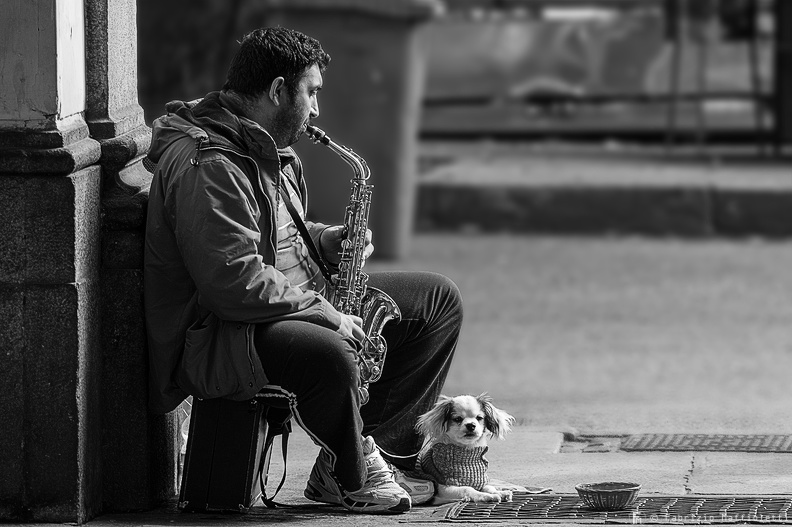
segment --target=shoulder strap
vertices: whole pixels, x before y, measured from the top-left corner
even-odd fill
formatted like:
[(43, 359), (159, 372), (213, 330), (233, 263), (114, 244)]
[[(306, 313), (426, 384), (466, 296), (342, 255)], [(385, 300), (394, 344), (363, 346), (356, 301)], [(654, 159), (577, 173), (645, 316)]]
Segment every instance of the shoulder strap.
[(307, 247), (311, 257), (318, 266), (328, 284), (332, 283), (332, 275), (326, 263), (319, 252), (310, 235), (304, 222), (296, 209), (289, 196), (288, 190), (283, 187), (283, 181), (278, 188), (280, 194), (286, 206), (288, 211), (294, 222)]
[[(283, 428), (282, 436), (283, 475), (279, 484), (272, 496), (267, 497), (266, 493), (264, 477), (264, 459), (259, 466), (259, 480), (262, 493), (261, 499), (267, 508), (290, 507), (287, 505), (273, 501), (284, 484), (286, 477), (286, 471), (287, 449), (290, 426)], [(267, 440), (262, 454), (262, 458), (267, 455), (267, 451), (271, 448), (273, 438), (271, 435)]]

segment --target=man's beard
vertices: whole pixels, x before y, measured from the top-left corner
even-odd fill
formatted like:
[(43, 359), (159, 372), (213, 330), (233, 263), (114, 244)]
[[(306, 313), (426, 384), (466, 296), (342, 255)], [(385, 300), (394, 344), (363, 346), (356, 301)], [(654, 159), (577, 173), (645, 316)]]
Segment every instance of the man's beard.
[(275, 115), (270, 133), (275, 141), (278, 148), (283, 148), (291, 145), (295, 143), (299, 140), (304, 122), (298, 114), (293, 109), (285, 107)]

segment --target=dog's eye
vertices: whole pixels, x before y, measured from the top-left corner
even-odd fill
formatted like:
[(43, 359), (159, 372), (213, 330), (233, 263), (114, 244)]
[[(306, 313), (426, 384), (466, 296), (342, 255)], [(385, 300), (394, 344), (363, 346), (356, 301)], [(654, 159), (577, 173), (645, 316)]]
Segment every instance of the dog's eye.
[(482, 416), (477, 416), (477, 420), (480, 421), (484, 421), (484, 417)]
[(464, 419), (460, 416), (454, 416), (452, 419), (453, 422), (457, 423), (461, 423), (463, 420)]

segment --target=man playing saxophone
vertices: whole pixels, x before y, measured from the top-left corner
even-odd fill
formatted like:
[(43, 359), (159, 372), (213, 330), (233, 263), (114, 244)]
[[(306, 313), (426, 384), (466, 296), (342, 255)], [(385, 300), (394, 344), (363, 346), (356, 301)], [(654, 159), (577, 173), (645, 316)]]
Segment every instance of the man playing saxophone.
[[(337, 309), (328, 296), (351, 233), (348, 225), (329, 226), (305, 220), (306, 186), (300, 161), (292, 148), (319, 113), (318, 96), (330, 58), (315, 39), (286, 28), (267, 28), (251, 32), (242, 39), (223, 88), (197, 101), (168, 103), (167, 114), (155, 121), (148, 163), (156, 163), (148, 202), (144, 271), (144, 293), (150, 357), (150, 402), (153, 412), (170, 412), (188, 396), (247, 400), (262, 391), (287, 403), (295, 420), (321, 448), (304, 493), (311, 500), (336, 504), (358, 513), (398, 513), (432, 497), (432, 484), (407, 477), (421, 444), (414, 428), (417, 416), (428, 410), (438, 397), (449, 369), (462, 322), (461, 298), (455, 284), (442, 275), (423, 272), (381, 272), (368, 275), (367, 285), (392, 300), (397, 311), (385, 318), (380, 335), (388, 350), (377, 378), (362, 395), (358, 353), (371, 339), (360, 316)], [(362, 227), (357, 234), (363, 261), (373, 253), (371, 232)], [(318, 261), (324, 261), (329, 272), (324, 274)]]

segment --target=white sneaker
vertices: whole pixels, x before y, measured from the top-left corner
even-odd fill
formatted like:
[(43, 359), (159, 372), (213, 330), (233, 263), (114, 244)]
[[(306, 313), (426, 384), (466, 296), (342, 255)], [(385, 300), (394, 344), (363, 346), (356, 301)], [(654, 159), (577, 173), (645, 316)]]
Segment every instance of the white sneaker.
[(410, 495), (394, 481), (394, 475), (390, 466), (382, 457), (373, 439), (368, 435), (363, 441), (363, 447), (367, 471), (366, 481), (361, 489), (351, 492), (344, 490), (336, 479), (330, 467), (329, 455), (322, 450), (317, 458), (310, 475), (304, 494), (309, 500), (333, 504), (339, 504), (352, 512), (373, 514), (378, 513), (399, 513), (409, 511), (411, 507)]
[(435, 486), (432, 481), (415, 477), (389, 463), (394, 475), (395, 482), (405, 490), (409, 494), (413, 505), (422, 504), (428, 502), (435, 495)]

